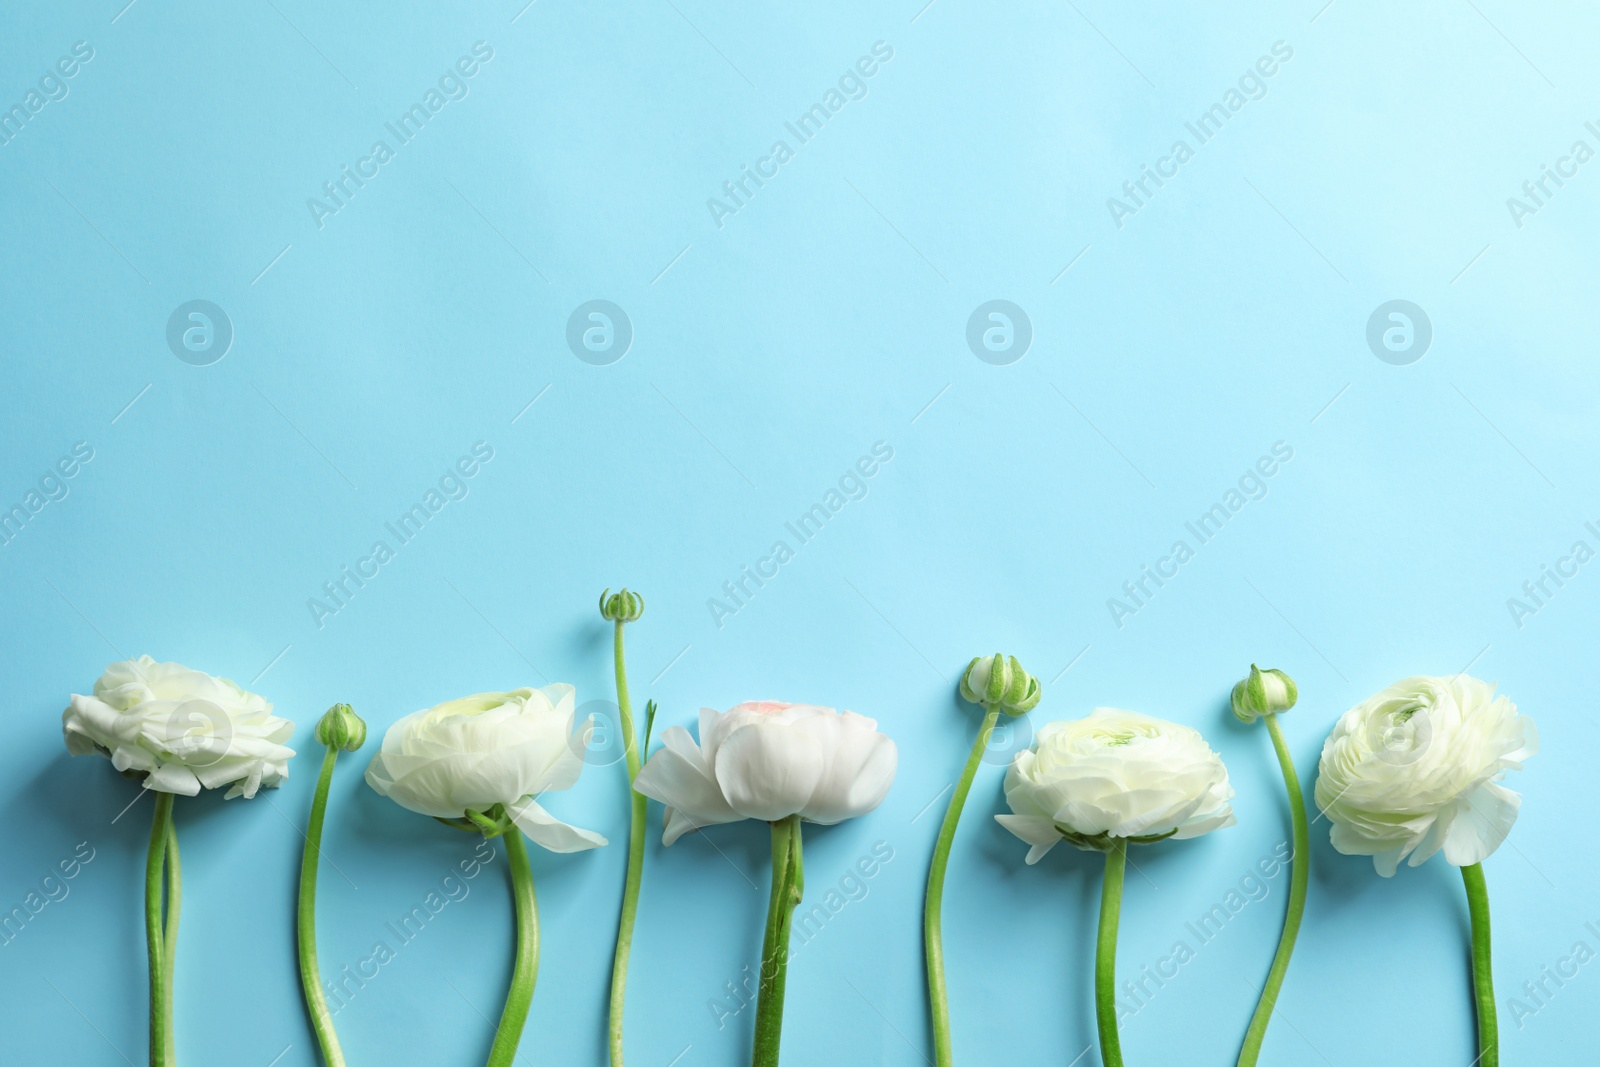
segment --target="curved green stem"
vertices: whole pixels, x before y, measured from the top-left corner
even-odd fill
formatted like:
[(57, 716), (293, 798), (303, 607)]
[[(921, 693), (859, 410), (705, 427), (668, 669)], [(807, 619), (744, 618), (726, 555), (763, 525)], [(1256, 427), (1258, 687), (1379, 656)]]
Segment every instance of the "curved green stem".
[(328, 795), (339, 748), (331, 744), (326, 751), (313, 799), (302, 858), (297, 917), (297, 934), (301, 982), (310, 1019), (327, 1067), (344, 1067), (345, 1061), (321, 985), (317, 953), (315, 923), (315, 904), (321, 841)]
[(172, 1067), (171, 1016), (166, 945), (167, 930), (163, 918), (164, 878), (167, 845), (173, 834), (172, 825), (173, 793), (156, 791), (155, 810), (147, 860), (145, 886), (145, 919), (149, 967), (149, 1047), (150, 1067)]
[(641, 756), (638, 750), (631, 710), (631, 703), (626, 674), (624, 647), (624, 623), (618, 620), (614, 625), (614, 669), (616, 680), (619, 712), (629, 783), (635, 778), (641, 766)]
[(614, 635), (614, 659), (620, 723), (625, 750), (630, 803), (630, 831), (625, 883), (613, 964), (608, 1023), (610, 1063), (613, 1067), (623, 1067), (623, 1024), (628, 965), (641, 885), (647, 827), (647, 798), (631, 788), (640, 768), (641, 757), (634, 727), (624, 659), (624, 622), (616, 621)]
[(1097, 1026), (1101, 1049), (1103, 1067), (1123, 1067), (1115, 1000), (1115, 963), (1117, 935), (1125, 870), (1127, 843), (1119, 840), (1105, 854), (1105, 867), (1095, 964), (1095, 993)]
[(1477, 1021), (1479, 1056), (1476, 1062), (1477, 1067), (1498, 1067), (1498, 1026), (1492, 984), (1490, 920), (1488, 895), (1481, 863), (1461, 867), (1469, 907), (1472, 947), (1472, 971)]
[(977, 769), (997, 721), (1000, 708), (996, 705), (988, 708), (962, 773), (956, 784), (938, 837), (930, 866), (925, 899), (924, 926), (924, 943), (932, 1030), (937, 1067), (949, 1067), (953, 1064), (942, 940), (942, 898), (947, 866), (957, 826)]
[(536, 898), (527, 851), (521, 831), (514, 827), (503, 835), (508, 855), (516, 920), (516, 953), (511, 984), (486, 1067), (509, 1067), (513, 1062), (530, 1007), (537, 975), (539, 940)]
[(772, 823), (772, 886), (760, 974), (751, 1067), (778, 1067), (790, 937), (793, 911), (803, 896), (804, 882), (800, 816), (794, 815)]
[(170, 1023), (171, 1005), (173, 1001), (173, 979), (181, 900), (181, 867), (174, 821), (169, 819), (165, 849), (166, 889), (166, 912), (163, 942), (164, 964), (163, 974), (164, 992), (169, 1018), (166, 1034), (166, 1052), (169, 1064), (175, 1064), (175, 1029)]
[(1308, 826), (1305, 806), (1293, 760), (1276, 714), (1264, 715), (1284, 778), (1291, 811), (1293, 851), (1287, 908), (1281, 937), (1255, 1012), (1250, 1023), (1237, 1063), (1239, 1067), (1254, 1067), (1289, 964), (1303, 916), (1307, 889), (1310, 859)]

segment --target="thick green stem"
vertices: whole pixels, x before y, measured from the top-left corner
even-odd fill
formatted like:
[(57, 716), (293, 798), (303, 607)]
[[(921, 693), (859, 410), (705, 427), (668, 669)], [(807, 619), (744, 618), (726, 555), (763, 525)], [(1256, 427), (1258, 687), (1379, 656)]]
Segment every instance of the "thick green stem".
[(623, 1067), (623, 1025), (628, 966), (641, 886), (647, 827), (647, 798), (632, 789), (632, 784), (640, 769), (641, 759), (631, 711), (624, 656), (624, 622), (616, 621), (614, 633), (614, 659), (620, 722), (625, 751), (630, 803), (630, 831), (625, 882), (614, 957), (609, 1010), (609, 1046), (611, 1067)]
[(163, 944), (164, 967), (163, 971), (164, 993), (169, 1020), (166, 1030), (166, 1052), (169, 1064), (175, 1064), (175, 1028), (170, 1021), (174, 985), (173, 979), (181, 900), (181, 866), (175, 828), (175, 818), (168, 821), (165, 862), (166, 874), (166, 911)]
[(1101, 1049), (1103, 1067), (1123, 1067), (1115, 999), (1115, 962), (1117, 935), (1125, 870), (1127, 842), (1116, 840), (1112, 849), (1105, 853), (1105, 866), (1095, 965), (1095, 993), (1097, 1026)]
[(953, 1064), (942, 940), (942, 898), (947, 866), (958, 823), (976, 772), (997, 721), (1000, 708), (996, 705), (988, 708), (964, 769), (956, 784), (937, 840), (930, 867), (925, 899), (925, 955), (932, 1031), (937, 1067), (949, 1067)]
[(345, 1061), (321, 985), (316, 943), (315, 906), (321, 840), (329, 791), (339, 748), (331, 744), (326, 751), (314, 795), (302, 858), (297, 917), (297, 932), (301, 981), (308, 1011), (326, 1067), (344, 1067)]
[(1472, 946), (1472, 972), (1476, 1006), (1479, 1054), (1475, 1067), (1498, 1067), (1498, 1026), (1492, 984), (1490, 914), (1486, 884), (1480, 863), (1461, 867), (1469, 906)]
[(536, 897), (526, 846), (520, 830), (514, 827), (503, 836), (507, 849), (516, 919), (516, 953), (511, 984), (486, 1067), (509, 1067), (513, 1062), (530, 1007), (537, 975), (539, 940)]
[(164, 884), (167, 844), (172, 835), (173, 793), (156, 791), (155, 810), (147, 859), (145, 893), (145, 915), (149, 968), (149, 1054), (151, 1067), (172, 1067), (171, 1048), (171, 1007), (168, 992), (166, 940), (167, 932), (163, 916)]
[(804, 882), (800, 816), (794, 815), (772, 823), (772, 886), (760, 974), (751, 1067), (778, 1067), (791, 928), (793, 911), (803, 896)]
[(1276, 714), (1270, 713), (1264, 716), (1284, 778), (1291, 812), (1293, 851), (1287, 907), (1282, 934), (1254, 1015), (1249, 1025), (1237, 1064), (1241, 1067), (1254, 1067), (1258, 1059), (1266, 1030), (1279, 995), (1303, 917), (1308, 881), (1310, 859), (1308, 826), (1305, 806), (1292, 756), (1284, 737)]

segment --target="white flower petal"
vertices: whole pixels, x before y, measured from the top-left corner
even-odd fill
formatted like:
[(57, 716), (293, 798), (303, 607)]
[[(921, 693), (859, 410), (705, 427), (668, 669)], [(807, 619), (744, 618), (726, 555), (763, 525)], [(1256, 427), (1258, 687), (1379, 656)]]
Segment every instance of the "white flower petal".
[(800, 813), (807, 820), (824, 825), (833, 824), (870, 812), (882, 803), (895, 778), (898, 762), (897, 748), (892, 740), (877, 731), (872, 720), (847, 712), (841, 715), (820, 715), (796, 722), (788, 729), (814, 732), (827, 756), (825, 768), (815, 788)]
[(594, 718), (590, 716), (568, 735), (567, 743), (556, 749), (553, 758), (543, 771), (534, 776), (532, 784), (525, 789), (527, 793), (536, 795), (548, 791), (565, 791), (576, 785), (584, 765), (584, 756), (591, 741), (594, 729)]
[(145, 788), (157, 791), (187, 796), (195, 796), (200, 792), (201, 784), (193, 772), (180, 764), (170, 763), (161, 766), (150, 773), (144, 781)]
[(253, 765), (247, 777), (237, 780), (226, 794), (224, 799), (234, 799), (241, 796), (247, 799), (251, 799), (255, 796), (263, 782), (263, 768), (259, 762)]
[(1051, 849), (1063, 839), (1053, 820), (1043, 817), (1008, 814), (995, 815), (996, 821), (1020, 839), (1031, 846), (1025, 862), (1030, 865), (1035, 864)]
[(744, 817), (730, 807), (705, 764), (702, 752), (682, 727), (672, 726), (662, 733), (663, 747), (650, 757), (635, 778), (634, 787), (640, 793), (666, 805), (663, 845), (670, 846), (684, 833), (710, 825), (736, 821)]
[(1520, 795), (1495, 783), (1488, 783), (1460, 801), (1443, 842), (1443, 849), (1447, 862), (1457, 866), (1467, 866), (1481, 862), (1494, 852), (1506, 839), (1516, 820), (1521, 804)]
[(608, 839), (596, 833), (572, 826), (555, 818), (531, 798), (525, 798), (508, 808), (514, 823), (531, 840), (552, 852), (565, 853), (585, 850), (606, 845)]
[(1381, 877), (1391, 877), (1396, 873), (1399, 863), (1405, 854), (1405, 849), (1392, 849), (1373, 854), (1374, 868)]
[(367, 781), (376, 791), (411, 811), (439, 818), (460, 818), (467, 809), (483, 811), (507, 800), (501, 799), (515, 789), (515, 778), (508, 778), (499, 788), (479, 771), (483, 759), (478, 753), (460, 753), (429, 761), (397, 775), (389, 765), (389, 758), (380, 752), (368, 768)]
[(1218, 829), (1237, 825), (1237, 818), (1231, 807), (1226, 807), (1222, 812), (1200, 818), (1192, 818), (1172, 836), (1172, 840), (1182, 840), (1194, 838)]
[(826, 771), (829, 752), (825, 750), (818, 731), (776, 722), (759, 722), (737, 727), (723, 737), (714, 760), (715, 777), (730, 807), (744, 816), (772, 822), (800, 812), (811, 798)]

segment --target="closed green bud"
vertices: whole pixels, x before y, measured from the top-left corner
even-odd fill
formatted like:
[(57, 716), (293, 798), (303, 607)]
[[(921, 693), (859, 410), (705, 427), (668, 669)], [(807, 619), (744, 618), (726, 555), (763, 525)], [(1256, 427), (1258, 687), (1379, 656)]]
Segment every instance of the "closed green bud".
[(1297, 702), (1298, 692), (1295, 682), (1283, 671), (1275, 669), (1261, 670), (1252, 664), (1249, 675), (1234, 686), (1231, 695), (1232, 711), (1240, 721), (1250, 723), (1267, 714), (1273, 714), (1289, 710)]
[(616, 594), (611, 594), (608, 587), (601, 595), (599, 601), (600, 614), (607, 620), (626, 623), (638, 621), (644, 609), (644, 600), (641, 595), (624, 588)]
[(367, 728), (365, 722), (355, 714), (350, 705), (341, 703), (331, 707), (319, 721), (315, 729), (316, 740), (323, 745), (348, 751), (353, 751), (361, 747), (366, 738)]
[(963, 699), (990, 707), (997, 707), (1012, 716), (1018, 716), (1036, 707), (1042, 697), (1042, 689), (1037, 679), (1025, 671), (1016, 657), (997, 654), (991, 656), (973, 658), (964, 674), (959, 688)]

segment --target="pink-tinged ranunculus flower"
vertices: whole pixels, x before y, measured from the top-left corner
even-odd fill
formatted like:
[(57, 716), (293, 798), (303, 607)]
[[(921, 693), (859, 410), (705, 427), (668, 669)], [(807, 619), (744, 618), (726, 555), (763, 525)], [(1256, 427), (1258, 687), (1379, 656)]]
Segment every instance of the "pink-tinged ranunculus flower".
[(668, 846), (687, 831), (748, 818), (774, 822), (795, 815), (806, 821), (828, 825), (870, 812), (884, 800), (897, 771), (897, 746), (878, 730), (876, 720), (854, 713), (807, 705), (772, 702), (746, 702), (722, 713), (701, 709), (698, 744), (682, 726), (669, 727), (662, 735), (663, 746), (644, 765), (634, 783), (638, 792), (667, 805), (663, 843)]

